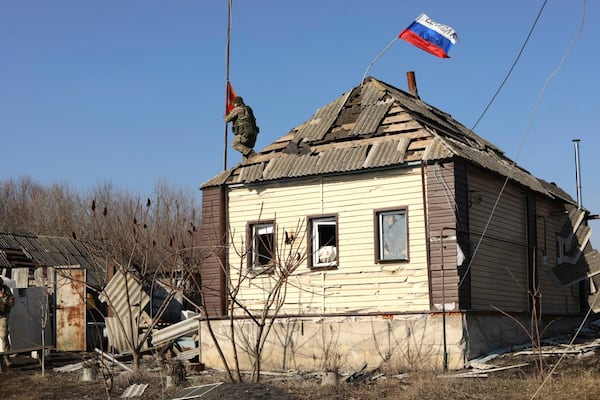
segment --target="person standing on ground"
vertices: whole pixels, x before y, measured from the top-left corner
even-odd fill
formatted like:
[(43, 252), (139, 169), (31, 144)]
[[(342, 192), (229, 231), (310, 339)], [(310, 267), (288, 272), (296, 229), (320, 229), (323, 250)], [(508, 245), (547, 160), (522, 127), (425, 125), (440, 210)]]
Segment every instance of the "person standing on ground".
[(252, 109), (244, 103), (243, 98), (238, 96), (233, 99), (232, 103), (236, 106), (225, 116), (225, 122), (232, 122), (232, 129), (235, 136), (233, 142), (232, 147), (241, 153), (243, 157), (243, 161), (246, 162), (248, 158), (255, 154), (253, 149), (259, 130)]
[[(9, 314), (15, 302), (14, 296), (10, 288), (6, 285), (5, 285), (3, 280), (0, 276), (0, 351), (3, 352), (10, 350), (9, 337)], [(8, 355), (4, 355), (3, 359), (6, 366), (10, 366), (10, 361)]]

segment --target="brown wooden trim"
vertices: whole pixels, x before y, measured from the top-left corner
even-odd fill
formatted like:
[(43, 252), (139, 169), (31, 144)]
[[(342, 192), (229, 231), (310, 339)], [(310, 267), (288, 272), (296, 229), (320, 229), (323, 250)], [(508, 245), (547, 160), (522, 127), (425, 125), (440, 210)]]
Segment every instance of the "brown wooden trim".
[(226, 186), (220, 186), (202, 189), (202, 220), (200, 228), (200, 245), (206, 255), (200, 266), (202, 277), (202, 295), (209, 315), (226, 315), (227, 311), (227, 248), (228, 243), (226, 221)]
[[(531, 192), (526, 193), (526, 227), (527, 249), (527, 262), (528, 284), (528, 293), (530, 294), (528, 297), (529, 310), (533, 312), (533, 300), (531, 294), (536, 295), (540, 287), (538, 274), (537, 257), (537, 219), (536, 200), (535, 195)], [(536, 304), (536, 311), (539, 316), (540, 307), (539, 300)]]
[(456, 213), (457, 229), (457, 237), (458, 243), (464, 254), (465, 260), (461, 266), (458, 266), (458, 275), (460, 279), (458, 288), (459, 304), (460, 309), (471, 309), (471, 275), (469, 266), (471, 258), (470, 250), (469, 225), (469, 195), (468, 166), (463, 160), (457, 160), (454, 164)]

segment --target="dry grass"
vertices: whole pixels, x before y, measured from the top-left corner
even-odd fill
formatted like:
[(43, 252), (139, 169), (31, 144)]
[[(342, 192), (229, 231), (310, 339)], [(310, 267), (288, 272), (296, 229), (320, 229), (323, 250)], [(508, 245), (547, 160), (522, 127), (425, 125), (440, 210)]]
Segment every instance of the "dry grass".
[[(600, 356), (595, 355), (582, 359), (574, 358), (565, 359), (550, 378), (544, 383), (534, 375), (532, 366), (489, 373), (488, 378), (455, 378), (443, 377), (433, 372), (409, 372), (407, 377), (399, 379), (390, 373), (374, 381), (365, 383), (348, 383), (343, 380), (336, 386), (322, 386), (318, 375), (312, 374), (287, 377), (265, 375), (262, 385), (242, 384), (225, 384), (207, 400), (268, 399), (302, 400), (327, 399), (336, 400), (429, 399), (433, 400), (474, 399), (551, 399), (556, 400), (599, 399), (598, 389), (600, 385)], [(22, 399), (32, 400), (65, 399), (107, 399), (102, 382), (81, 382), (81, 373), (58, 373), (51, 370), (42, 379), (35, 365), (23, 364), (19, 369), (12, 368), (2, 373), (3, 380), (0, 390), (3, 400)], [(110, 398), (118, 398), (131, 383), (149, 383), (146, 393), (136, 399), (169, 399), (178, 388), (165, 386), (165, 374), (149, 371), (138, 374), (118, 374)], [(191, 370), (185, 386), (225, 381), (226, 377), (218, 372), (193, 375)], [(530, 360), (510, 358), (497, 360), (500, 364), (513, 366)], [(547, 373), (557, 360), (547, 359)]]
[(486, 378), (442, 378), (432, 373), (422, 373), (402, 379), (389, 378), (384, 381), (371, 384), (343, 384), (333, 387), (324, 387), (317, 383), (298, 383), (290, 385), (284, 385), (285, 389), (294, 395), (300, 400), (318, 399), (343, 400), (370, 400), (393, 399), (403, 400), (428, 399), (432, 400), (475, 399), (479, 400), (494, 399), (530, 399), (542, 387), (535, 398), (542, 399), (564, 400), (583, 399), (600, 399), (598, 392), (600, 385), (600, 376), (595, 372), (586, 370), (552, 378), (542, 385), (541, 380), (528, 376), (494, 376)]

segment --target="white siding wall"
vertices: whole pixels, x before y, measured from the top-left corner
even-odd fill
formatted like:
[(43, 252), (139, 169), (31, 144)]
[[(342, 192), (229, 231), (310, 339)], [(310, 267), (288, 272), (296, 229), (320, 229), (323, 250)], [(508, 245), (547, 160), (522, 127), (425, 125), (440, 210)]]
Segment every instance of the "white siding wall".
[[(278, 248), (290, 248), (283, 245), (283, 231), (294, 231), (301, 222), (304, 230), (295, 234), (299, 239), (292, 245), (304, 256), (306, 252), (306, 231), (307, 217), (323, 214), (338, 214), (338, 267), (333, 270), (310, 270), (305, 260), (290, 281), (284, 313), (290, 314), (391, 312), (402, 311), (429, 311), (429, 296), (420, 167), (402, 171), (382, 172), (349, 176), (315, 178), (299, 183), (253, 188), (240, 187), (232, 189), (229, 194), (229, 220), (234, 239), (228, 255), (234, 279), (240, 265), (245, 266), (233, 246), (240, 248), (245, 240), (245, 229), (248, 221), (275, 219), (276, 223)], [(409, 262), (382, 266), (375, 263), (374, 225), (373, 210), (391, 207), (408, 207)], [(268, 275), (245, 280), (239, 298), (246, 304), (259, 308), (265, 295), (264, 289), (273, 283)]]

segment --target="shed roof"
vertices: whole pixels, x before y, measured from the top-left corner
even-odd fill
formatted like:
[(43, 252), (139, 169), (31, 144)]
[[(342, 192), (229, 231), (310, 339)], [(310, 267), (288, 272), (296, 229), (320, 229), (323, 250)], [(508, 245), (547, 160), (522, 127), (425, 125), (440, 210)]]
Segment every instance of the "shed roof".
[(80, 242), (71, 238), (61, 237), (39, 236), (31, 234), (16, 234), (0, 232), (0, 268), (13, 268), (43, 266), (54, 267), (58, 266), (79, 265), (83, 268), (95, 267), (95, 263), (83, 244)]
[(320, 175), (358, 172), (386, 168), (401, 167), (411, 162), (422, 162), (430, 163), (457, 158), (464, 159), (481, 167), (512, 179), (533, 190), (553, 198), (558, 197), (569, 202), (574, 201), (566, 192), (537, 178), (505, 156), (504, 152), (442, 111), (426, 103), (417, 97), (370, 76), (360, 85), (343, 94), (332, 102), (317, 110), (311, 119), (296, 127), (288, 133), (263, 149), (243, 164), (239, 164), (221, 173), (201, 185), (201, 189), (219, 185), (256, 184)]

